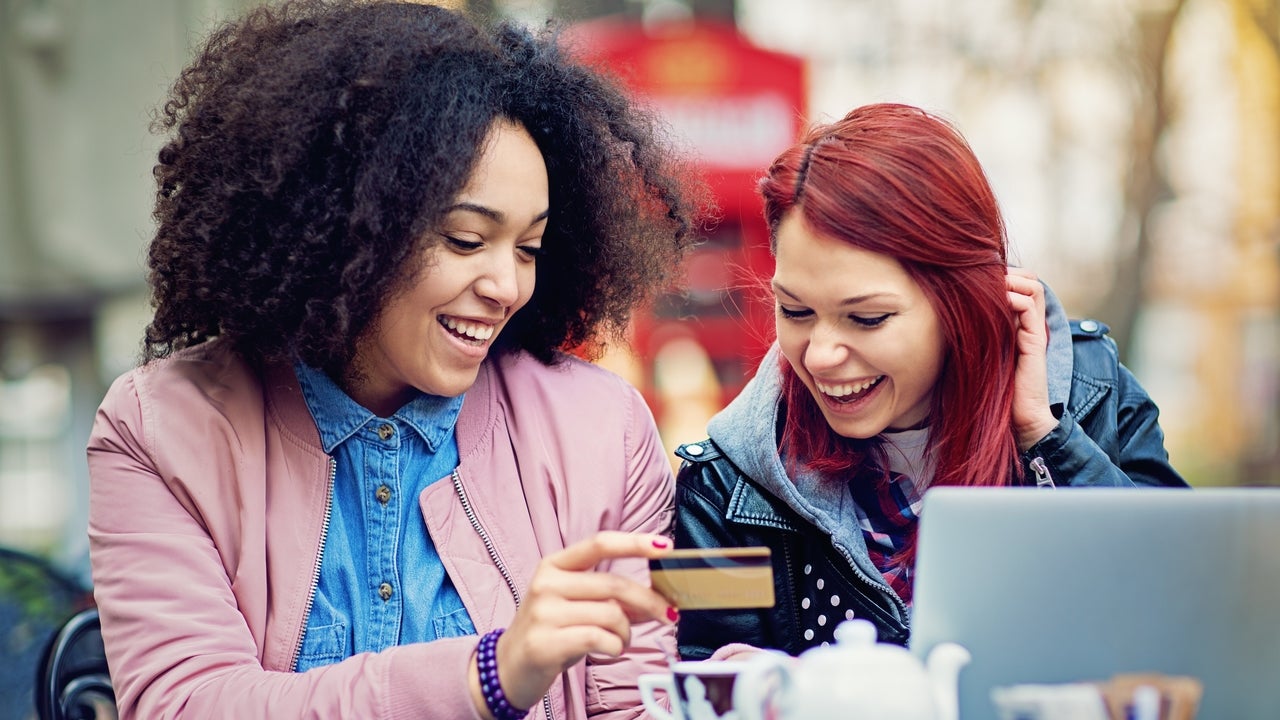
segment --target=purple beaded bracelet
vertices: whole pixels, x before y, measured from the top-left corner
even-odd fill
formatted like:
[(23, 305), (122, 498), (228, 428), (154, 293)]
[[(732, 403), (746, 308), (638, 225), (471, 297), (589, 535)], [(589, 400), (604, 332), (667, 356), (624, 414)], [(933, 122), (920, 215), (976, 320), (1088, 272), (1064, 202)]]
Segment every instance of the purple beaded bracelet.
[(500, 685), (497, 664), (496, 648), (498, 640), (505, 629), (499, 628), (484, 635), (479, 642), (477, 650), (477, 665), (482, 693), (489, 710), (497, 720), (522, 720), (529, 711), (517, 709), (510, 703)]

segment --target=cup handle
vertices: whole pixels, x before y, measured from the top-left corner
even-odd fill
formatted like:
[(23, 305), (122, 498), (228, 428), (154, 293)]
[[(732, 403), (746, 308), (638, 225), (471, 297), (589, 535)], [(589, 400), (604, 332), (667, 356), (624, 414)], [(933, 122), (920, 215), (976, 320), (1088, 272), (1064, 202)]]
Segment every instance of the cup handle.
[[(738, 720), (763, 720), (774, 715), (766, 712), (766, 705), (778, 695), (783, 695), (789, 689), (791, 682), (790, 664), (794, 660), (789, 655), (775, 651), (766, 651), (755, 655), (746, 661), (746, 665), (739, 674), (734, 684), (733, 695), (733, 707), (737, 714)], [(768, 682), (771, 675), (777, 675), (777, 683)]]
[[(638, 688), (642, 701), (650, 716), (658, 720), (683, 720), (680, 716), (669, 711), (658, 702), (655, 691), (660, 690), (665, 692), (673, 708), (678, 708), (678, 702), (673, 675), (665, 673), (646, 673), (640, 675), (638, 679)], [(678, 709), (674, 712), (679, 713)]]

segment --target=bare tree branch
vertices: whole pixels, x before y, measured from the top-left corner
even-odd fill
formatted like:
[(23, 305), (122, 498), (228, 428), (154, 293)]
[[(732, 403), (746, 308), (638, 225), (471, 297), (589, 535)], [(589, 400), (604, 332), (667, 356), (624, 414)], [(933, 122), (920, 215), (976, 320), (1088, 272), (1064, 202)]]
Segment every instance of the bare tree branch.
[(1126, 217), (1121, 229), (1123, 235), (1118, 253), (1113, 285), (1102, 305), (1101, 315), (1111, 326), (1123, 361), (1128, 359), (1133, 346), (1136, 321), (1146, 299), (1153, 246), (1152, 228), (1155, 212), (1169, 192), (1169, 185), (1157, 157), (1159, 141), (1169, 124), (1173, 101), (1166, 80), (1170, 41), (1187, 0), (1174, 0), (1166, 8), (1145, 12), (1138, 17), (1137, 55), (1139, 88), (1130, 140), (1131, 164), (1125, 187)]

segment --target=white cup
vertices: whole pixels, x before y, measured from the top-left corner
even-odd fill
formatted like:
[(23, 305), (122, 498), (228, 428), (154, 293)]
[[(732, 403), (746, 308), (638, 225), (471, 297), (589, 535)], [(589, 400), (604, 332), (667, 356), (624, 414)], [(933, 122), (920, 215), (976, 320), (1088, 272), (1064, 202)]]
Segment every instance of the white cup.
[[(736, 661), (682, 661), (672, 664), (670, 673), (648, 673), (640, 676), (638, 682), (641, 698), (650, 715), (658, 720), (738, 720), (738, 714), (733, 706), (733, 693), (735, 682), (747, 663)], [(671, 705), (670, 711), (658, 700), (657, 691), (665, 693)]]

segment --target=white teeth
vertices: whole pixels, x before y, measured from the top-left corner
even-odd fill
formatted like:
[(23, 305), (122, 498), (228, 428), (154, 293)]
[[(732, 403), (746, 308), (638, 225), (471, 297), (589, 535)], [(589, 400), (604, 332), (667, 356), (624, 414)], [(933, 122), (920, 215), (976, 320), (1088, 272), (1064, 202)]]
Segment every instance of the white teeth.
[(885, 376), (879, 376), (860, 383), (846, 383), (838, 385), (829, 385), (821, 383), (816, 383), (819, 390), (826, 395), (837, 398), (845, 397), (863, 392), (870, 388), (879, 382)]
[(494, 330), (493, 326), (481, 323), (474, 323), (461, 320), (446, 316), (442, 316), (440, 320), (443, 325), (452, 330), (458, 334), (480, 341), (485, 341), (492, 337)]

